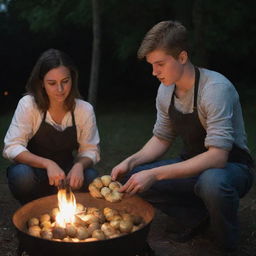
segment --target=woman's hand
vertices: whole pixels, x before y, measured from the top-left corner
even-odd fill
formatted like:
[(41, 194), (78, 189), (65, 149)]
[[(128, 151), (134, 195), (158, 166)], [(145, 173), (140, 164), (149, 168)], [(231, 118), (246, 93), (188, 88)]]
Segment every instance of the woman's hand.
[(119, 191), (120, 192), (125, 192), (131, 195), (148, 190), (156, 180), (156, 178), (153, 170), (144, 170), (146, 171), (141, 171), (132, 175), (130, 178)]
[(78, 163), (75, 163), (71, 170), (69, 172), (67, 176), (67, 180), (69, 181), (69, 185), (70, 185), (72, 189), (78, 189), (82, 187), (84, 180), (84, 168), (82, 163), (76, 162)]
[(48, 177), (50, 186), (51, 185), (53, 185), (57, 187), (60, 183), (60, 181), (65, 179), (65, 172), (53, 161), (49, 160), (46, 167)]

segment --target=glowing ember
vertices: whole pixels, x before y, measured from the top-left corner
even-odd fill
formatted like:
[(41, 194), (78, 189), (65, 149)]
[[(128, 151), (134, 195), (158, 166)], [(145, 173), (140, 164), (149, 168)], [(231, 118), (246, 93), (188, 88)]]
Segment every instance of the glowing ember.
[(59, 226), (65, 228), (67, 223), (71, 223), (72, 225), (75, 221), (76, 205), (76, 200), (74, 194), (70, 191), (65, 190), (67, 189), (60, 189), (57, 194), (58, 200), (59, 212), (56, 217), (56, 222), (58, 225)]

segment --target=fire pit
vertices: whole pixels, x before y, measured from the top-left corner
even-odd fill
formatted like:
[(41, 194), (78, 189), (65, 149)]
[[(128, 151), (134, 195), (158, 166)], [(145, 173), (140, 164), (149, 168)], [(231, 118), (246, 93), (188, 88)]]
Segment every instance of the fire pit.
[(126, 211), (132, 214), (140, 216), (144, 219), (145, 225), (140, 229), (134, 232), (118, 237), (110, 239), (90, 242), (67, 242), (50, 240), (44, 239), (27, 234), (27, 221), (31, 218), (52, 211), (50, 210), (58, 206), (58, 200), (56, 195), (46, 197), (35, 200), (23, 206), (14, 213), (13, 222), (17, 230), (19, 242), (20, 244), (19, 251), (26, 251), (31, 256), (56, 255), (67, 256), (65, 255), (86, 256), (100, 256), (104, 254), (114, 256), (120, 255), (125, 256), (133, 256), (137, 255), (142, 256), (153, 255), (146, 241), (150, 225), (154, 215), (154, 210), (152, 206), (142, 199), (136, 196), (125, 198), (121, 201), (116, 203), (111, 203), (107, 201), (91, 197), (88, 193), (76, 193), (75, 196), (77, 202), (82, 204), (87, 207), (94, 207), (101, 209), (108, 207), (121, 211)]

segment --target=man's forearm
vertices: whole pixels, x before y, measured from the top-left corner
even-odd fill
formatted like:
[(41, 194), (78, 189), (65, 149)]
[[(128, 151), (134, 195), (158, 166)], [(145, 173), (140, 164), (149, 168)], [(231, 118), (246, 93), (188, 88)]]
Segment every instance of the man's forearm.
[(206, 152), (202, 153), (190, 159), (181, 162), (152, 169), (151, 170), (154, 174), (157, 180), (170, 179), (181, 178), (185, 178), (194, 176), (198, 175), (205, 170), (211, 168), (224, 168), (226, 164), (228, 157), (228, 151), (216, 148), (211, 148)]
[(129, 168), (130, 170), (139, 165), (146, 163), (151, 162), (159, 158), (168, 150), (170, 146), (170, 142), (160, 139), (154, 136), (144, 145), (144, 146), (141, 150), (124, 160), (125, 161), (129, 163)]

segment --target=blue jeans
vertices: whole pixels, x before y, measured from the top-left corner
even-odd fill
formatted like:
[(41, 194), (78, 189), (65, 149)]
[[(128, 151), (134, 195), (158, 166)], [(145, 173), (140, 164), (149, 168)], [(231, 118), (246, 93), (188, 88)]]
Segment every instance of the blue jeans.
[[(15, 198), (22, 204), (24, 204), (37, 198), (53, 194), (57, 194), (57, 187), (49, 185), (48, 175), (45, 169), (34, 168), (25, 164), (13, 164), (7, 168), (7, 175), (9, 188)], [(79, 191), (81, 192), (88, 191), (88, 186), (92, 181), (92, 180), (98, 176), (98, 172), (95, 169), (89, 168), (84, 171), (84, 183), (82, 187)]]
[[(227, 167), (222, 169), (214, 168), (206, 170), (198, 176), (189, 178), (163, 180), (155, 182), (148, 191), (141, 193), (142, 197), (167, 214), (177, 219), (177, 221), (192, 227), (199, 223), (202, 219), (209, 215), (212, 229), (216, 238), (224, 248), (229, 249), (235, 248), (239, 239), (239, 230), (238, 215), (239, 199), (247, 193), (251, 187), (253, 182), (253, 176), (249, 169), (246, 165), (237, 163), (227, 163)], [(181, 158), (166, 160), (139, 166), (129, 172), (123, 181), (124, 182), (133, 174), (141, 171), (165, 165), (181, 162)]]

